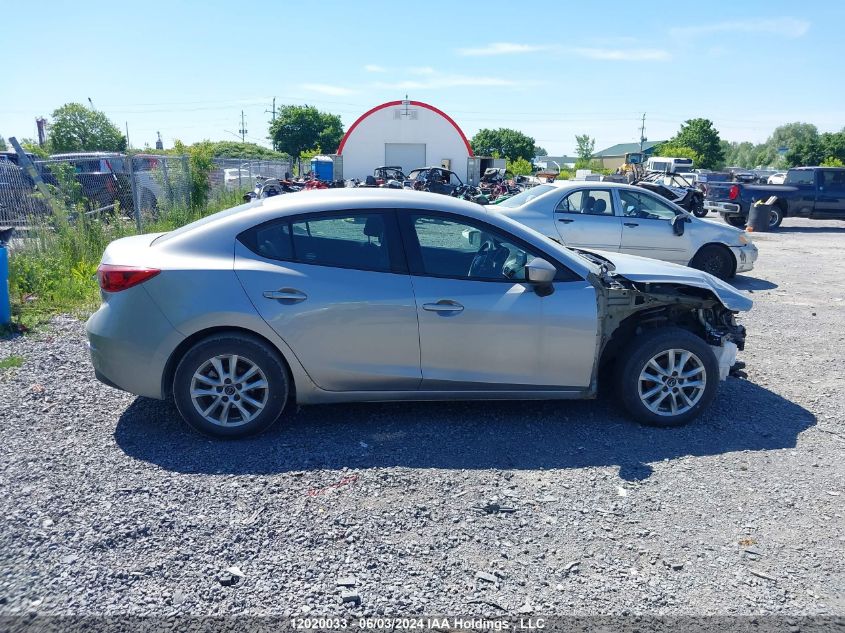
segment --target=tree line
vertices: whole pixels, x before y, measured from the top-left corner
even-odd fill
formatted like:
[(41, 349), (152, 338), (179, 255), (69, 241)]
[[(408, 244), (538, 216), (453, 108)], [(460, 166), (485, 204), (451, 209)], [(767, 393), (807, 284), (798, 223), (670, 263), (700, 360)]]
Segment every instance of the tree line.
[[(653, 150), (654, 155), (692, 158), (697, 167), (708, 169), (770, 167), (780, 169), (801, 165), (845, 166), (845, 126), (841, 131), (820, 133), (814, 124), (799, 122), (778, 126), (764, 143), (730, 142), (722, 139), (712, 120), (695, 117), (684, 122), (673, 137)], [(212, 156), (250, 159), (299, 158), (336, 151), (344, 133), (341, 117), (309, 105), (283, 105), (269, 125), (268, 136), (273, 150), (254, 143), (227, 141), (203, 141), (203, 152)], [(29, 138), (21, 142), (29, 151), (42, 156), (57, 153), (94, 151), (128, 152), (126, 137), (104, 113), (77, 103), (68, 103), (56, 109), (52, 114), (46, 146), (42, 148)], [(546, 150), (536, 144), (535, 139), (518, 130), (504, 128), (480, 129), (470, 141), (474, 154), (505, 159), (510, 170), (518, 174), (531, 173), (534, 157), (549, 155)], [(576, 168), (600, 168), (600, 163), (594, 159), (595, 140), (587, 134), (575, 135), (577, 161)], [(6, 150), (6, 142), (0, 136), (0, 150)], [(157, 151), (145, 146), (144, 151)]]

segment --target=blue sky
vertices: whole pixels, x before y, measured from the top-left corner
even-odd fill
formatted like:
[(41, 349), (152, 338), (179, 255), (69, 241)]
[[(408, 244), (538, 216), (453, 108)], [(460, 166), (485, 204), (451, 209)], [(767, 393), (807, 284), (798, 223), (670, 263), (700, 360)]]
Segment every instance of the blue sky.
[(575, 134), (588, 133), (596, 139), (596, 149), (638, 139), (640, 116), (646, 112), (646, 136), (654, 141), (669, 138), (686, 118), (710, 117), (725, 139), (763, 142), (777, 124), (800, 120), (816, 124), (821, 131), (840, 130), (845, 124), (845, 79), (841, 50), (845, 2), (717, 1), (684, 3), (600, 2), (514, 3), (497, 1), (398, 3), (316, 1), (312, 3), (207, 1), (79, 2), (0, 0), (6, 43), (0, 118), (0, 136), (35, 137), (34, 119), (71, 100), (86, 103), (88, 98), (122, 128), (127, 122), (132, 146), (152, 145), (159, 130), (165, 142), (235, 139), (243, 108), (250, 140), (266, 144), (270, 104), (308, 103), (341, 116), (347, 128), (362, 112), (384, 101), (408, 97), (433, 104), (451, 115), (470, 137), (481, 127), (512, 127), (528, 133), (553, 154), (573, 153)]

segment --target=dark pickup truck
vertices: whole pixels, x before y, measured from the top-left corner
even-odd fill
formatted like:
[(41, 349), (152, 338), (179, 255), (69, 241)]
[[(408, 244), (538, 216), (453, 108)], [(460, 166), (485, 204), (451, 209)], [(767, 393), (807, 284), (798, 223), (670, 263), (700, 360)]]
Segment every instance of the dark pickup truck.
[(845, 168), (825, 167), (802, 167), (789, 170), (783, 185), (755, 185), (736, 182), (722, 182), (708, 183), (704, 201), (705, 210), (719, 212), (727, 223), (740, 228), (745, 226), (751, 205), (758, 200), (767, 200), (773, 196), (777, 198), (770, 217), (770, 228), (778, 228), (785, 217), (802, 217), (814, 219), (830, 219), (845, 220)]

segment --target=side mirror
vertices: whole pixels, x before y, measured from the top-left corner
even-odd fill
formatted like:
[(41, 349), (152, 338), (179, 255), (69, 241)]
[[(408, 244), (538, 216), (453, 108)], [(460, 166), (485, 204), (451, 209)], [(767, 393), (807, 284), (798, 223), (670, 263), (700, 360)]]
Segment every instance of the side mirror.
[(540, 297), (550, 295), (553, 291), (553, 287), (552, 283), (557, 273), (557, 269), (549, 262), (539, 257), (535, 257), (525, 265), (525, 277), (528, 282), (535, 285), (535, 291)]
[(672, 230), (676, 235), (680, 236), (684, 234), (685, 226), (687, 219), (685, 215), (679, 214), (674, 217), (671, 221)]
[(525, 268), (526, 280), (531, 283), (544, 284), (548, 284), (553, 281), (557, 273), (557, 269), (549, 262), (539, 257), (536, 257), (526, 264)]

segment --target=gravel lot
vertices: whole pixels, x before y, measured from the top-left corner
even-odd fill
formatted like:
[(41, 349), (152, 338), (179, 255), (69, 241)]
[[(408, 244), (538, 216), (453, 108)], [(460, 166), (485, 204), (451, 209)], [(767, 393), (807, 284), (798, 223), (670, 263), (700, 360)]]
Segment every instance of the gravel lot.
[(757, 301), (748, 317), (747, 380), (728, 379), (709, 414), (689, 427), (672, 430), (647, 429), (626, 421), (610, 402), (343, 405), (304, 408), (262, 437), (236, 442), (213, 441), (190, 432), (169, 404), (130, 396), (97, 383), (88, 360), (82, 322), (59, 317), (42, 333), (0, 342), (0, 357), (23, 356), (23, 366), (0, 374), (0, 614), (427, 614), (732, 614), (845, 615), (845, 468), (842, 457), (845, 440), (845, 282), (845, 225), (788, 219), (781, 231), (756, 238), (761, 252), (757, 270), (735, 281)]

